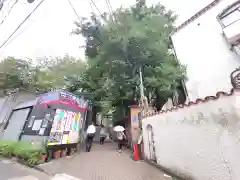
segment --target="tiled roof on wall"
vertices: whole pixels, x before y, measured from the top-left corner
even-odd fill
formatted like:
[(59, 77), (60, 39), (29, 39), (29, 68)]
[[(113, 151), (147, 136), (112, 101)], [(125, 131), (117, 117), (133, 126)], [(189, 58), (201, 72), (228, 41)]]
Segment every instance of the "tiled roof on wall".
[(198, 99), (194, 102), (190, 101), (189, 103), (181, 105), (175, 106), (170, 109), (163, 111), (165, 110), (161, 110), (161, 111), (150, 114), (145, 115), (143, 118), (146, 117), (148, 117), (164, 113), (171, 112), (180, 108), (183, 108), (188, 107), (192, 105), (196, 105), (200, 103), (205, 103), (211, 101), (217, 100), (220, 96), (229, 96), (233, 95), (236, 91), (240, 92), (240, 89), (233, 89), (235, 88), (231, 89), (230, 93), (222, 92), (223, 91), (217, 92), (215, 96), (208, 96), (202, 99)]
[(171, 35), (175, 34), (177, 32), (182, 29), (189, 24), (195, 20), (200, 16), (202, 15), (209, 10), (218, 4), (221, 0), (214, 0), (214, 1), (199, 11), (194, 15), (190, 18), (184, 22), (172, 31)]

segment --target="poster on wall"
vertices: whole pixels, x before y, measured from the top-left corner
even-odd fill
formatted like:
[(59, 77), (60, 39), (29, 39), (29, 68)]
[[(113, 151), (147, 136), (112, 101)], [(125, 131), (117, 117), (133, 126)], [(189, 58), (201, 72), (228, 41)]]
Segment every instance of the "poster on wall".
[(48, 143), (48, 145), (55, 145), (66, 144), (77, 143), (79, 138), (79, 133), (81, 126), (82, 123), (81, 114), (80, 112), (76, 112), (68, 111), (60, 109), (57, 109), (56, 112), (53, 122), (49, 138)]
[(44, 135), (45, 129), (46, 128), (40, 128), (39, 133), (39, 135)]
[(43, 120), (41, 119), (37, 120), (35, 120), (33, 124), (32, 129), (33, 131), (37, 131), (40, 130), (41, 125)]
[(28, 123), (28, 128), (31, 128), (33, 125), (35, 118), (35, 116), (31, 116)]
[(139, 123), (139, 112), (142, 110), (139, 108), (131, 108), (131, 127), (132, 141), (135, 143), (137, 143), (139, 136), (140, 132)]

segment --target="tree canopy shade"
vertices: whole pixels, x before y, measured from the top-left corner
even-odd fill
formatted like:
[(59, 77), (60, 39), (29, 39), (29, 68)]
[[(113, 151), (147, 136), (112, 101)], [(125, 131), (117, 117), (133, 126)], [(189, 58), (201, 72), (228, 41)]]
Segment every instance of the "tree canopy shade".
[(83, 36), (86, 41), (85, 52), (87, 59), (87, 70), (77, 79), (71, 79), (71, 85), (70, 89), (74, 91), (80, 88), (84, 91), (93, 93), (96, 102), (102, 103), (106, 107), (128, 107), (129, 105), (136, 104), (139, 98), (139, 69), (141, 66), (143, 73), (143, 79), (145, 88), (144, 92), (150, 102), (151, 100), (155, 106), (160, 109), (164, 102), (171, 96), (173, 91), (178, 87), (181, 80), (185, 78), (185, 67), (177, 62), (171, 52), (171, 44), (169, 38), (170, 33), (173, 28), (173, 23), (176, 17), (172, 11), (168, 10), (160, 4), (153, 5), (148, 7), (144, 0), (137, 0), (135, 5), (128, 8), (120, 8), (113, 12), (109, 13), (104, 13), (99, 16), (92, 14), (90, 19), (83, 18), (81, 23), (75, 22), (77, 27), (72, 33)]

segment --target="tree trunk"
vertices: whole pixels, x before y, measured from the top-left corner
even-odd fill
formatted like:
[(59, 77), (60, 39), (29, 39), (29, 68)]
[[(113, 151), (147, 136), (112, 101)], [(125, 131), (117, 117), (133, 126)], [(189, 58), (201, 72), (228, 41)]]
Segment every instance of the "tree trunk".
[[(157, 89), (155, 92), (156, 97), (155, 102), (155, 104), (157, 111), (160, 111), (165, 103), (167, 102), (168, 97), (166, 96), (161, 96), (161, 92)], [(163, 98), (164, 97), (166, 98)]]

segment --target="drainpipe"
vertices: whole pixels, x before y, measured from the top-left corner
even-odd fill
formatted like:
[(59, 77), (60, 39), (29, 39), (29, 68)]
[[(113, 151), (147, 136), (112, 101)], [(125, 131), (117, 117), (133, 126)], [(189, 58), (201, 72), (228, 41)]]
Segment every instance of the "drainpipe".
[[(185, 80), (181, 80), (181, 83), (183, 87), (184, 92), (186, 97), (186, 101), (189, 102), (190, 101), (186, 86)], [(171, 35), (169, 38), (172, 46), (174, 56), (176, 61), (180, 64), (180, 63), (177, 57), (175, 48), (173, 42)]]

